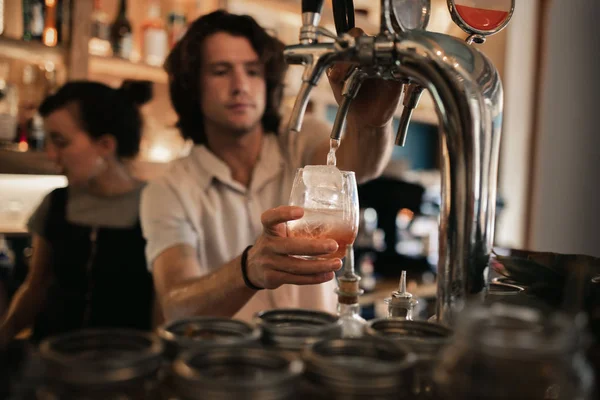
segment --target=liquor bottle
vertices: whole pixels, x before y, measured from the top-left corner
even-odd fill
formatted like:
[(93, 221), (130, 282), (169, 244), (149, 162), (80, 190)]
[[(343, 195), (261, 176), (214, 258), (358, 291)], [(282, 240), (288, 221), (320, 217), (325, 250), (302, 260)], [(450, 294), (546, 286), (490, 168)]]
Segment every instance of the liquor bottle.
[(347, 245), (342, 274), (338, 279), (339, 286), (336, 291), (338, 295), (338, 304), (337, 309), (339, 318), (342, 328), (342, 337), (362, 337), (367, 323), (365, 319), (360, 314), (359, 296), (364, 292), (359, 287), (360, 277), (355, 274), (354, 261), (354, 251), (352, 245)]
[(16, 133), (18, 112), (19, 98), (18, 88), (13, 84), (8, 81), (8, 78), (10, 70), (8, 61), (2, 61), (0, 64), (0, 144), (10, 144), (14, 142)]
[(169, 49), (173, 48), (178, 41), (184, 36), (187, 30), (186, 19), (185, 15), (179, 8), (175, 8), (169, 13), (168, 20), (168, 35)]
[(388, 317), (402, 318), (406, 320), (413, 320), (413, 312), (419, 301), (412, 297), (414, 296), (407, 291), (406, 276), (406, 271), (402, 271), (398, 290), (393, 292), (390, 297), (385, 299), (385, 302), (388, 306)]
[(155, 66), (161, 66), (166, 58), (168, 47), (168, 38), (165, 26), (160, 16), (161, 16), (160, 4), (155, 0), (153, 0), (149, 6), (146, 20), (142, 24), (142, 39), (143, 37), (142, 49), (143, 59), (145, 63)]
[(111, 29), (108, 15), (102, 8), (101, 0), (94, 0), (94, 7), (91, 18), (91, 31), (90, 40), (88, 44), (88, 50), (90, 54), (102, 56), (112, 56), (112, 49), (110, 41), (111, 35)]
[(45, 139), (45, 132), (43, 123), (43, 119), (40, 114), (36, 112), (31, 121), (28, 138), (28, 146), (29, 150), (41, 151), (44, 149)]
[(126, 59), (130, 59), (133, 48), (132, 28), (127, 16), (127, 0), (120, 0), (120, 5), (119, 12), (111, 27), (111, 31), (110, 33), (113, 55)]
[(42, 38), (44, 27), (44, 15), (43, 17), (44, 5), (43, 0), (23, 0), (23, 40), (29, 41), (36, 40), (41, 40)]
[(56, 18), (57, 38), (58, 43), (68, 43), (70, 39), (71, 21), (71, 0), (57, 0), (56, 12), (57, 16)]
[(58, 41), (58, 36), (56, 20), (57, 14), (57, 0), (45, 0), (45, 19), (42, 37), (42, 41), (46, 46), (53, 47), (57, 45)]
[(22, 83), (19, 92), (19, 111), (17, 133), (15, 139), (18, 151), (27, 151), (29, 148), (29, 140), (31, 121), (36, 111), (39, 98), (39, 94), (38, 89), (35, 84), (36, 76), (36, 70), (33, 65), (28, 64), (23, 67)]

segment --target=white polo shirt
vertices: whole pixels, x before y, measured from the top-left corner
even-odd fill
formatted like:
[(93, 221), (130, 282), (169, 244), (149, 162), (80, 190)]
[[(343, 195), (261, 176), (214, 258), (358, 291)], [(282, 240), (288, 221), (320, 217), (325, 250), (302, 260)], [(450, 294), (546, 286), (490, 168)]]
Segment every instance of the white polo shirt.
[[(195, 146), (188, 156), (174, 162), (167, 173), (147, 186), (143, 191), (140, 212), (143, 232), (147, 241), (146, 254), (150, 269), (157, 256), (170, 247), (180, 244), (188, 244), (196, 249), (202, 275), (207, 274), (240, 254), (249, 245), (254, 243), (262, 231), (261, 214), (268, 209), (287, 204), (296, 169), (308, 163), (316, 145), (329, 136), (330, 128), (323, 122), (306, 118), (301, 134), (284, 130), (279, 135), (264, 134), (261, 151), (248, 188), (233, 180), (228, 166), (203, 145)], [(256, 312), (275, 308), (298, 307), (335, 312), (337, 301), (334, 291), (336, 285), (334, 280), (323, 284), (306, 286), (285, 285), (275, 290), (258, 291), (234, 317), (249, 321)]]

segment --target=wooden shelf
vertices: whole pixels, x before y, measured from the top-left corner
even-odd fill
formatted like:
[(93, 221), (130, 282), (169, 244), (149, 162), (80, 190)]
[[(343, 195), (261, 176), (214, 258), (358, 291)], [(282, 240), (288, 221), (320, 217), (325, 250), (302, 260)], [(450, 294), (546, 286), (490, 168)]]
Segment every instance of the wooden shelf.
[(48, 47), (39, 42), (19, 40), (3, 36), (0, 36), (0, 55), (3, 57), (21, 60), (33, 63), (37, 63), (52, 62), (56, 64), (64, 65), (66, 52), (62, 47)]
[(166, 72), (160, 67), (156, 67), (141, 63), (135, 63), (120, 58), (110, 57), (90, 56), (89, 71), (90, 75), (100, 74), (113, 76), (125, 79), (148, 80), (157, 83), (166, 84), (168, 80)]
[(60, 175), (60, 172), (57, 166), (48, 159), (44, 151), (31, 151), (23, 152), (4, 149), (0, 149), (0, 174), (21, 174), (44, 175)]

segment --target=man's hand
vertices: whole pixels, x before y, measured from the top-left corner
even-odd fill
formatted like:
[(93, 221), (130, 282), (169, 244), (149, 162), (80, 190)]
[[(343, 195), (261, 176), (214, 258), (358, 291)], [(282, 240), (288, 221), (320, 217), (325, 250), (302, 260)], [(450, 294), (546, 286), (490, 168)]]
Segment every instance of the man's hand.
[(300, 207), (282, 206), (262, 213), (263, 232), (249, 252), (247, 263), (248, 279), (256, 286), (270, 289), (274, 289), (284, 284), (310, 285), (326, 282), (334, 278), (334, 271), (339, 270), (342, 264), (340, 259), (318, 260), (308, 260), (292, 257), (292, 255), (309, 255), (316, 256), (334, 253), (338, 248), (337, 242), (331, 239), (317, 239), (287, 238), (285, 222), (292, 220), (300, 219), (305, 211)]
[[(356, 98), (352, 101), (347, 118), (357, 127), (381, 127), (387, 124), (392, 118), (397, 108), (400, 98), (402, 90), (402, 86), (401, 82), (379, 79), (368, 79), (363, 82)], [(349, 63), (338, 63), (329, 69), (327, 73), (332, 90), (338, 104), (340, 104), (342, 99), (342, 90), (345, 79), (355, 64)], [(354, 28), (347, 33), (355, 37), (365, 34), (360, 28)]]

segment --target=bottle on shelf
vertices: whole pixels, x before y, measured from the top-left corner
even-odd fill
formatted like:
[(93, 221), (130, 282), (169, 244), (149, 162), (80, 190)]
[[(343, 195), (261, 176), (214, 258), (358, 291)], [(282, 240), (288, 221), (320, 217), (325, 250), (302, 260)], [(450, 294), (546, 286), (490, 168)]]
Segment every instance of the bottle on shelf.
[(57, 14), (57, 0), (45, 0), (45, 18), (43, 32), (42, 37), (42, 41), (46, 46), (53, 47), (57, 45), (58, 41), (57, 20), (56, 22)]
[(178, 41), (184, 36), (187, 30), (187, 23), (185, 15), (182, 10), (178, 7), (174, 7), (169, 14), (168, 19), (168, 39), (169, 49), (173, 48)]
[(28, 142), (28, 146), (29, 150), (40, 151), (44, 150), (45, 140), (45, 132), (43, 123), (43, 119), (40, 114), (36, 112), (32, 119), (31, 123), (31, 127), (29, 131)]
[(71, 0), (57, 0), (56, 11), (56, 19), (57, 39), (58, 43), (68, 43), (70, 39), (71, 17)]
[(118, 14), (111, 27), (110, 33), (110, 37), (113, 53), (113, 55), (127, 60), (131, 59), (133, 47), (132, 27), (127, 15), (127, 0), (120, 0), (120, 5)]
[(101, 56), (111, 56), (113, 51), (110, 40), (111, 40), (111, 28), (108, 15), (102, 8), (102, 0), (94, 0), (94, 7), (91, 18), (91, 30), (90, 39), (88, 45), (89, 54)]
[(41, 41), (42, 39), (44, 28), (44, 0), (23, 0), (22, 8), (23, 20), (23, 40), (28, 41)]
[(29, 141), (31, 122), (33, 117), (37, 110), (37, 106), (39, 98), (39, 94), (38, 89), (35, 84), (36, 74), (35, 66), (28, 64), (23, 67), (22, 84), (19, 91), (19, 111), (17, 133), (15, 140), (18, 151), (27, 151), (29, 148)]
[(360, 277), (355, 273), (354, 262), (354, 251), (352, 245), (347, 245), (342, 272), (338, 279), (339, 286), (336, 292), (338, 296), (338, 314), (341, 324), (343, 337), (362, 337), (367, 323), (365, 319), (361, 317), (360, 313), (359, 296), (363, 294), (363, 290), (359, 288)]
[(161, 16), (161, 11), (159, 2), (155, 0), (152, 0), (149, 5), (147, 17), (142, 26), (142, 49), (143, 59), (146, 64), (157, 66), (162, 66), (166, 57), (168, 48), (168, 38), (166, 28)]
[(19, 96), (17, 87), (13, 84), (9, 82), (8, 78), (10, 69), (8, 61), (2, 61), (0, 64), (0, 144), (10, 144), (14, 142), (17, 126)]

